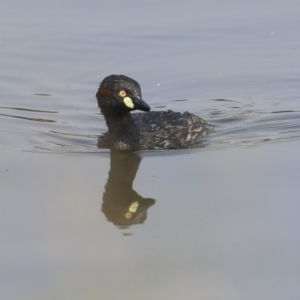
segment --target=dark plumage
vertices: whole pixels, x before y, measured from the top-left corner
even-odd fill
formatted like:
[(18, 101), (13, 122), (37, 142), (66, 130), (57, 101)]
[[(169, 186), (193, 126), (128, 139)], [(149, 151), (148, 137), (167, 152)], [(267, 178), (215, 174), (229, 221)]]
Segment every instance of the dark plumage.
[(110, 75), (102, 81), (96, 95), (100, 109), (105, 118), (109, 131), (99, 138), (98, 146), (102, 148), (109, 148), (119, 150), (134, 150), (168, 149), (191, 148), (195, 146), (197, 136), (206, 135), (213, 127), (199, 117), (188, 112), (181, 113), (170, 111), (157, 111), (146, 113), (142, 113), (130, 114), (130, 111), (135, 110), (150, 111), (150, 107), (142, 99), (140, 85), (135, 80), (123, 75)]

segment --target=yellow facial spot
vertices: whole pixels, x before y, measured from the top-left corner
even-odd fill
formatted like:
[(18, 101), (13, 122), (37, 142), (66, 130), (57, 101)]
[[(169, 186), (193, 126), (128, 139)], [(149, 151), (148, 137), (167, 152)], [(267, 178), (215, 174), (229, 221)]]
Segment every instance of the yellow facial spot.
[(132, 202), (128, 210), (130, 211), (128, 212), (135, 213), (137, 211), (139, 204), (139, 202), (137, 201), (133, 201), (135, 202)]
[(119, 96), (123, 98), (124, 97), (126, 96), (126, 91), (124, 90), (120, 90), (118, 94)]
[(134, 108), (134, 104), (131, 98), (129, 97), (124, 97), (123, 100), (126, 106), (129, 108), (133, 109)]

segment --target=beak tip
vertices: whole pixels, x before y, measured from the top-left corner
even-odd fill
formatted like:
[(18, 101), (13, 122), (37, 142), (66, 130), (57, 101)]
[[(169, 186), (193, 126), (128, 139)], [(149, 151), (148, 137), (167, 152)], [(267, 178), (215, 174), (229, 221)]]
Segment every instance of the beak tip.
[(134, 105), (134, 109), (140, 110), (143, 111), (148, 112), (152, 109), (151, 108), (143, 99), (139, 98), (132, 98)]

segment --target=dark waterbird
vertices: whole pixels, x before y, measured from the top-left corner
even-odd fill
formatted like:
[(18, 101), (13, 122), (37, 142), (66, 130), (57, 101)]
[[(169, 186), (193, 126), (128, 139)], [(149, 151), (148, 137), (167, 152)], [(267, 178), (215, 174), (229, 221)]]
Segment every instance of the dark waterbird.
[[(170, 111), (156, 111), (150, 112), (150, 106), (143, 100), (140, 86), (138, 82), (124, 75), (111, 75), (103, 79), (100, 85), (96, 95), (100, 109), (105, 118), (108, 128), (108, 132), (99, 137), (98, 146), (101, 148), (108, 148), (118, 150), (129, 150), (133, 151), (138, 150), (169, 149), (192, 148), (196, 146), (196, 138), (207, 134), (212, 128), (212, 126), (199, 117), (188, 112), (181, 113)], [(149, 112), (130, 114), (132, 110), (139, 110)]]

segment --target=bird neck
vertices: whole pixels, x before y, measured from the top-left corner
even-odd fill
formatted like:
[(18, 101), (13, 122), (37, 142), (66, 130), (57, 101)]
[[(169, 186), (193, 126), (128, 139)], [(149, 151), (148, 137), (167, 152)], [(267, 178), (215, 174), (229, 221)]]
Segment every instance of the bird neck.
[(105, 118), (109, 133), (110, 139), (110, 143), (113, 148), (120, 148), (120, 150), (137, 150), (139, 147), (139, 132), (137, 127), (130, 113), (128, 112), (124, 113), (109, 111), (109, 112), (102, 108), (102, 112)]

